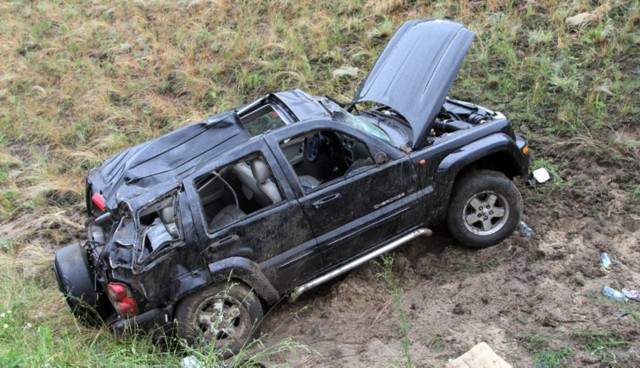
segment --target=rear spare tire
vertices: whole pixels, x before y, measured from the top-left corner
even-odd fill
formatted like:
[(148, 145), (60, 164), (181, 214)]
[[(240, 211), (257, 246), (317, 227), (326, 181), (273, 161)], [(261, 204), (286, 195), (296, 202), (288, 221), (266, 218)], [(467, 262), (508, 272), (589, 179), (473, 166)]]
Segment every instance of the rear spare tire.
[[(53, 269), (60, 291), (63, 293), (71, 311), (84, 325), (91, 326), (97, 326), (109, 315), (109, 306), (105, 295), (94, 287), (94, 278), (91, 273), (86, 251), (80, 244), (73, 244), (60, 249), (56, 251), (55, 256)], [(95, 284), (99, 288), (99, 284)]]
[(462, 243), (468, 246), (482, 248), (494, 245), (511, 235), (518, 225), (522, 213), (523, 203), (521, 195), (514, 183), (500, 172), (485, 170), (471, 172), (463, 176), (456, 181), (450, 203), (447, 219), (448, 228), (453, 236)]

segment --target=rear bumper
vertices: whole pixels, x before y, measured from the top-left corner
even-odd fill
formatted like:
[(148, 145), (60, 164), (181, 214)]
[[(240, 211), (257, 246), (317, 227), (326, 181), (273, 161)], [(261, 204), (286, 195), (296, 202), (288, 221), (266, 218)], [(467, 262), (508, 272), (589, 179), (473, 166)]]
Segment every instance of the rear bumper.
[(172, 327), (173, 311), (173, 306), (166, 307), (153, 309), (138, 315), (134, 317), (125, 319), (119, 318), (109, 323), (109, 329), (115, 334), (119, 336), (124, 336), (133, 333), (133, 334), (141, 332), (150, 333), (155, 337), (169, 336)]

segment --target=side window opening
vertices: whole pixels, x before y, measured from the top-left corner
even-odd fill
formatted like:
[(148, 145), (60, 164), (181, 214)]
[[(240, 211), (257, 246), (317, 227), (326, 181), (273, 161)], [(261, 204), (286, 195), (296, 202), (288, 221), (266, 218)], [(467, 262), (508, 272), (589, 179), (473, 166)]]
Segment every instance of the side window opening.
[(240, 220), (250, 214), (282, 201), (282, 193), (265, 158), (260, 154), (256, 153), (224, 166), (195, 180), (195, 185), (200, 198), (205, 217), (207, 228), (210, 232)]
[(138, 258), (139, 262), (143, 260), (148, 256), (153, 253), (178, 240), (180, 237), (176, 219), (175, 206), (175, 193), (173, 193), (161, 199), (142, 209), (138, 214), (141, 227), (142, 225), (141, 235), (143, 238), (143, 245), (142, 250)]
[(348, 135), (329, 130), (308, 133), (282, 141), (280, 147), (296, 174), (301, 185), (305, 192), (309, 192), (324, 184), (343, 177), (349, 176), (366, 169), (374, 165), (374, 161), (368, 148), (363, 142)]

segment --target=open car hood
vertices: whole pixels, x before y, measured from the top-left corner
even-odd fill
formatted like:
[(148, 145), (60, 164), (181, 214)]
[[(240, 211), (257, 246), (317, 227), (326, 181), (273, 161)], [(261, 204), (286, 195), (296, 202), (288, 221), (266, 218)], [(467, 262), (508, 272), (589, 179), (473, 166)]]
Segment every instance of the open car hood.
[(449, 90), (460, 68), (472, 41), (474, 33), (458, 23), (445, 20), (424, 19), (405, 22), (393, 36), (356, 94), (353, 103), (369, 101), (385, 105), (401, 114), (411, 125), (413, 132), (412, 148), (421, 144), (430, 129), (430, 125), (444, 103)]

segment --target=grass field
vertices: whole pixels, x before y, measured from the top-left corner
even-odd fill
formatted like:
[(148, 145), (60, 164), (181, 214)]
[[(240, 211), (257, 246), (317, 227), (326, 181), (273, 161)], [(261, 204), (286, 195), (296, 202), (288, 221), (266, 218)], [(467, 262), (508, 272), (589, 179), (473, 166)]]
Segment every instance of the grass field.
[[(268, 92), (295, 88), (348, 101), (395, 29), (406, 19), (428, 17), (449, 18), (466, 24), (477, 36), (450, 95), (503, 111), (532, 144), (536, 165), (556, 169), (554, 161), (536, 154), (536, 148), (557, 140), (582, 142), (588, 148), (605, 152), (602, 160), (635, 168), (639, 157), (640, 83), (640, 4), (637, 0), (613, 1), (460, 1), (418, 2), (394, 0), (204, 1), (7, 1), (0, 3), (0, 256), (0, 366), (47, 366), (177, 365), (182, 356), (159, 350), (145, 340), (118, 341), (105, 330), (88, 330), (77, 325), (67, 312), (49, 268), (56, 247), (81, 239), (84, 220), (84, 177), (89, 169), (116, 152), (256, 98)], [(640, 180), (637, 172), (620, 185), (632, 198), (625, 210), (640, 216)], [(566, 359), (572, 350), (540, 350), (545, 359)], [(331, 72), (342, 67), (357, 67), (357, 76), (334, 77)], [(296, 347), (294, 343), (284, 341), (282, 348)], [(544, 198), (524, 198), (528, 204)], [(554, 195), (562, 196), (562, 187)]]

